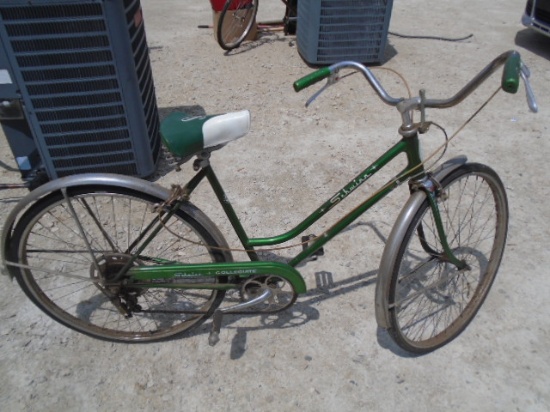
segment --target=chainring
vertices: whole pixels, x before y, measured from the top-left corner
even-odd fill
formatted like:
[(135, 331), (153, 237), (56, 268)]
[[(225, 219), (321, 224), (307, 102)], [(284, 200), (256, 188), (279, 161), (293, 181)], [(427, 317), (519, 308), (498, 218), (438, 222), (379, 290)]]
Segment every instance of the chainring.
[(269, 298), (250, 309), (250, 312), (273, 313), (281, 311), (292, 305), (295, 301), (297, 296), (291, 284), (285, 279), (281, 277), (273, 275), (261, 275), (251, 277), (245, 280), (241, 287), (242, 300), (248, 301), (262, 295), (268, 288), (272, 294)]

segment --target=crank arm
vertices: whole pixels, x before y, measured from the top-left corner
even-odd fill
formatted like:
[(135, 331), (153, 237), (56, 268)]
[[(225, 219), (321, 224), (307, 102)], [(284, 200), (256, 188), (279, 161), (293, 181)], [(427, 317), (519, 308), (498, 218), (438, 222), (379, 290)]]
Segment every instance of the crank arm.
[(262, 294), (248, 301), (229, 307), (221, 309), (216, 310), (213, 316), (212, 330), (211, 331), (208, 340), (210, 346), (213, 346), (220, 341), (219, 336), (223, 315), (244, 309), (252, 307), (265, 301), (269, 299), (273, 296), (273, 292), (269, 289), (266, 289)]

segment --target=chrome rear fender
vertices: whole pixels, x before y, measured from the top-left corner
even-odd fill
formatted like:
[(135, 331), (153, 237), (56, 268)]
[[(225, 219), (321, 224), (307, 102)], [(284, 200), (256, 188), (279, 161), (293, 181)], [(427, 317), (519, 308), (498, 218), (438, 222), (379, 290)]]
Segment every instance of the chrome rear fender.
[[(157, 184), (137, 178), (118, 174), (96, 173), (69, 176), (51, 181), (35, 189), (20, 200), (7, 217), (3, 229), (1, 242), (3, 274), (9, 274), (6, 268), (6, 253), (9, 247), (13, 231), (19, 219), (27, 209), (41, 199), (53, 193), (66, 188), (90, 186), (118, 187), (132, 190), (139, 192), (164, 200), (168, 199), (171, 192), (167, 189)], [(192, 217), (205, 227), (222, 247), (228, 249), (227, 243), (219, 230), (207, 216), (191, 203), (186, 202), (182, 205), (181, 209)], [(226, 255), (226, 261), (233, 262), (230, 252), (224, 252)]]

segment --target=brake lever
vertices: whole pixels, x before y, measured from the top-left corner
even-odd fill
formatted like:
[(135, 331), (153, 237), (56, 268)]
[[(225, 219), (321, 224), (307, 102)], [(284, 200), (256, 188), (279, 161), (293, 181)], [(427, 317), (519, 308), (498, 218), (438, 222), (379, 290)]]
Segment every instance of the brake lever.
[(534, 113), (538, 113), (538, 105), (535, 98), (534, 93), (530, 84), (529, 80), (530, 72), (527, 66), (522, 62), (521, 64), (520, 75), (524, 82), (526, 93), (527, 100), (530, 110)]
[(330, 86), (331, 86), (336, 83), (339, 79), (338, 72), (333, 72), (327, 79), (327, 81), (324, 86), (320, 89), (308, 99), (305, 105), (306, 108), (319, 96)]

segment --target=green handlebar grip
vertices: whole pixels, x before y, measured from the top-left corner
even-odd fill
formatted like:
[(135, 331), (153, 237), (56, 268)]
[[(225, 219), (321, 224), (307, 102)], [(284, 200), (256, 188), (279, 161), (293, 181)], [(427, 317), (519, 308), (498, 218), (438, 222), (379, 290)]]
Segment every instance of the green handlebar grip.
[(521, 61), (520, 54), (514, 51), (510, 55), (506, 60), (502, 78), (502, 86), (503, 90), (509, 93), (513, 94), (517, 92), (519, 86), (519, 82)]
[(298, 80), (293, 83), (294, 91), (298, 92), (326, 78), (330, 76), (331, 72), (329, 67), (324, 67), (314, 72), (309, 74)]

